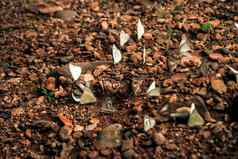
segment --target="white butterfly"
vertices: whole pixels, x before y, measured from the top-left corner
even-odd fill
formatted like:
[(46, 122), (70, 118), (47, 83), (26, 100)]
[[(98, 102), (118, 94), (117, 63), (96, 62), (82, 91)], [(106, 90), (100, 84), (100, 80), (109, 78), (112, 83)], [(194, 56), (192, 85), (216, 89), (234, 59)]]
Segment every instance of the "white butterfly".
[(149, 87), (147, 91), (147, 94), (150, 96), (159, 96), (160, 94), (160, 88), (156, 87), (156, 84), (154, 80)]
[(186, 36), (184, 35), (183, 34), (182, 39), (180, 43), (180, 47), (179, 45), (180, 49), (179, 50), (180, 54), (187, 54), (189, 50), (190, 52), (191, 48), (190, 48), (188, 40)]
[(120, 33), (120, 45), (122, 48), (124, 44), (127, 43), (127, 42), (129, 39), (130, 38), (129, 35), (122, 30)]
[(236, 23), (234, 24), (237, 29), (238, 29), (238, 23)]
[(154, 118), (153, 120), (153, 118), (148, 116), (149, 115), (145, 115), (144, 120), (144, 130), (147, 131), (155, 126), (156, 122)]
[(75, 81), (78, 80), (79, 76), (80, 77), (82, 70), (80, 66), (76, 66), (76, 65), (70, 63), (69, 66), (69, 70), (72, 76)]
[(122, 58), (122, 56), (120, 50), (116, 47), (117, 46), (113, 44), (112, 48), (112, 52), (114, 64), (116, 64), (120, 62)]
[(142, 24), (140, 19), (139, 18), (137, 25), (137, 36), (139, 41), (142, 37), (144, 33), (144, 28), (143, 24)]

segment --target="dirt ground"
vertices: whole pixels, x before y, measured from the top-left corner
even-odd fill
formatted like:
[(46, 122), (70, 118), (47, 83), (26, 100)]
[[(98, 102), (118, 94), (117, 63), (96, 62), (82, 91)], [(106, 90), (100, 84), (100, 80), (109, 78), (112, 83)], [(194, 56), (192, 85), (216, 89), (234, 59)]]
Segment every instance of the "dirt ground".
[[(147, 158), (189, 158), (193, 159), (230, 158), (238, 158), (238, 83), (238, 10), (238, 2), (230, 0), (167, 0), (156, 1), (144, 0), (60, 0), (56, 1), (24, 0), (0, 0), (0, 158), (7, 159), (48, 159), (91, 158), (89, 159), (108, 158), (118, 159)], [(88, 85), (89, 95), (94, 95), (87, 105), (72, 98), (72, 94), (82, 95), (81, 85)], [(77, 64), (82, 70), (80, 79), (74, 81), (69, 71), (69, 64)], [(191, 112), (190, 105), (195, 105), (196, 112), (200, 115), (196, 125), (190, 122)], [(116, 65), (112, 50), (114, 44), (121, 52), (122, 58)], [(122, 29), (130, 38), (124, 45), (120, 45), (120, 33)], [(144, 27), (143, 37), (138, 39), (138, 23), (139, 19)], [(153, 81), (156, 86), (152, 95), (148, 89)]]

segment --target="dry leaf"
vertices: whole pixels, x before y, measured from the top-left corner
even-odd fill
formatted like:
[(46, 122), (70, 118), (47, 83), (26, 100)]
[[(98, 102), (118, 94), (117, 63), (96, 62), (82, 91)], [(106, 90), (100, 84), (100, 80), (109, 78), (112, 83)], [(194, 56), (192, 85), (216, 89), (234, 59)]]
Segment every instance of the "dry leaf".
[(78, 101), (82, 104), (96, 103), (94, 102), (96, 102), (96, 98), (92, 92), (88, 87), (85, 87), (83, 91), (83, 93), (80, 98), (80, 101)]
[(156, 84), (154, 80), (149, 87), (147, 91), (147, 93), (148, 93), (154, 89), (156, 88)]
[(122, 58), (122, 56), (120, 50), (116, 47), (117, 46), (113, 44), (112, 51), (113, 56), (113, 60), (114, 64), (116, 64), (120, 62)]
[(156, 87), (156, 84), (154, 80), (149, 87), (147, 91), (147, 94), (150, 96), (159, 96), (160, 94), (160, 89)]
[(211, 81), (211, 85), (214, 90), (221, 94), (224, 93), (228, 92), (227, 91), (227, 87), (224, 82), (223, 80), (219, 79), (212, 78)]
[(61, 112), (57, 114), (58, 117), (63, 124), (67, 126), (72, 126), (73, 125), (71, 120), (65, 116), (62, 112)]
[(201, 126), (206, 122), (204, 120), (198, 112), (195, 107), (195, 105), (196, 104), (192, 103), (191, 108), (191, 110), (188, 121), (188, 124), (190, 127)]
[(143, 24), (142, 24), (140, 19), (139, 18), (137, 25), (137, 36), (139, 41), (142, 37), (144, 33), (144, 28)]

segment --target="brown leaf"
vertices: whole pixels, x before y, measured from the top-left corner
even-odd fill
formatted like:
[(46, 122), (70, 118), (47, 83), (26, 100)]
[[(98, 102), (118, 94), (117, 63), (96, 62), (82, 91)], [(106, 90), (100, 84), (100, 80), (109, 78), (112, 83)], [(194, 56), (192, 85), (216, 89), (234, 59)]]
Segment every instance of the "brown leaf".
[(215, 61), (222, 62), (224, 62), (224, 56), (222, 54), (214, 52), (214, 53), (209, 54), (209, 58)]
[(211, 81), (211, 85), (214, 90), (221, 94), (228, 92), (227, 91), (227, 87), (224, 82), (224, 81), (220, 79), (212, 78)]
[(68, 126), (72, 126), (73, 125), (72, 120), (71, 120), (65, 116), (62, 112), (59, 112), (57, 115), (60, 120), (64, 125)]

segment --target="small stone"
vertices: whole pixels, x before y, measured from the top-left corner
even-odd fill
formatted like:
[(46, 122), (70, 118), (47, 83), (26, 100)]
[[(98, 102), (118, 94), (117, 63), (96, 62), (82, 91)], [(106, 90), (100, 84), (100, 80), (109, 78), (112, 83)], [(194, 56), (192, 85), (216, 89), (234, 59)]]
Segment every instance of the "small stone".
[(80, 47), (76, 47), (78, 48), (73, 48), (72, 51), (74, 54), (78, 54), (82, 52), (81, 51)]
[(74, 145), (63, 143), (62, 146), (62, 150), (60, 154), (60, 158), (65, 159), (63, 158), (67, 159), (65, 158), (70, 158), (71, 153), (74, 147), (72, 146)]
[(138, 154), (132, 149), (129, 150), (124, 152), (123, 154), (123, 158), (128, 159), (133, 159), (138, 157)]
[(71, 134), (73, 130), (70, 126), (64, 126), (60, 129), (59, 134), (60, 137), (62, 139), (60, 140), (67, 141), (71, 138)]
[(127, 140), (123, 140), (122, 145), (122, 146), (121, 150), (124, 151), (131, 149), (133, 149), (134, 145), (133, 139), (129, 139)]
[(31, 129), (27, 129), (25, 132), (26, 137), (31, 138), (32, 137), (32, 133)]
[(32, 125), (33, 128), (36, 128), (40, 131), (50, 130), (49, 129), (55, 132), (58, 132), (59, 131), (59, 127), (56, 122), (45, 120), (37, 120), (33, 122)]
[(108, 30), (109, 25), (108, 24), (106, 21), (102, 21), (101, 24), (102, 29), (104, 30)]
[(133, 52), (135, 53), (131, 54), (130, 59), (134, 64), (137, 64), (141, 62), (143, 58), (142, 57), (142, 53), (138, 52)]
[(111, 155), (112, 151), (109, 149), (104, 149), (100, 151), (101, 154), (105, 156), (107, 156)]
[(167, 140), (163, 134), (159, 132), (160, 133), (155, 133), (153, 137), (156, 144), (158, 145), (162, 145), (166, 143), (167, 141)]
[(177, 145), (173, 143), (168, 143), (170, 144), (166, 144), (166, 148), (169, 150), (173, 150), (174, 151), (178, 150), (178, 146)]
[(95, 2), (92, 2), (90, 6), (92, 11), (98, 12), (100, 10), (100, 6), (98, 1), (93, 1)]
[(83, 131), (84, 130), (84, 126), (79, 125), (75, 125), (74, 130), (75, 132), (79, 131)]
[(24, 109), (22, 107), (18, 107), (18, 108), (13, 109), (11, 113), (13, 117), (15, 117), (19, 116), (24, 113)]
[(70, 21), (74, 20), (77, 15), (77, 12), (76, 12), (72, 10), (64, 10), (56, 12), (55, 16), (58, 18), (59, 18), (65, 21)]
[(201, 133), (204, 139), (206, 139), (210, 138), (211, 134), (211, 132), (209, 131), (204, 131)]
[(11, 112), (9, 111), (0, 111), (0, 118), (7, 119), (11, 118)]
[(149, 32), (145, 32), (143, 35), (143, 36), (145, 40), (149, 40), (153, 39), (153, 34)]
[(60, 57), (59, 60), (62, 64), (67, 64), (68, 63), (74, 59), (74, 56), (73, 55), (69, 55), (69, 56)]
[(26, 39), (35, 39), (37, 36), (37, 32), (33, 31), (26, 31), (25, 34), (24, 34)]
[(122, 139), (121, 132), (122, 126), (119, 124), (113, 124), (111, 125), (110, 125), (102, 130), (103, 131), (99, 134), (99, 138), (96, 143), (96, 147), (99, 149), (113, 148), (117, 147), (121, 145), (121, 137)]
[(98, 151), (90, 151), (88, 155), (89, 158), (92, 159), (96, 159), (98, 156)]
[(45, 99), (45, 96), (42, 96), (38, 97), (36, 101), (36, 105), (40, 105), (44, 103)]

